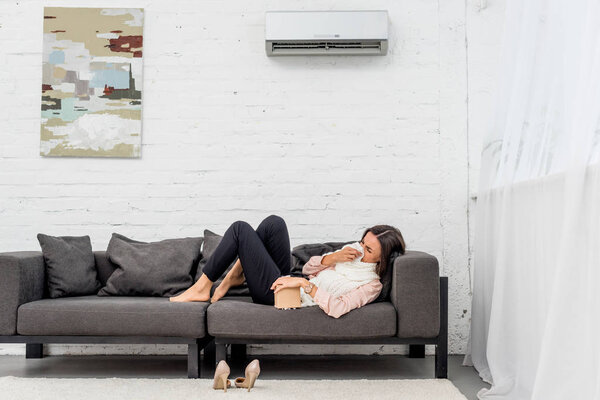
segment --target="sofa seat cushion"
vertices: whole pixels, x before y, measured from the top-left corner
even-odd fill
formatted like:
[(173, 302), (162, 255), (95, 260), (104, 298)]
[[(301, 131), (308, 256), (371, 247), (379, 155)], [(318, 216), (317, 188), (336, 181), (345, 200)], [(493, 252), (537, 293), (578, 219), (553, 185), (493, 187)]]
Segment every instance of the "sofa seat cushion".
[(90, 335), (135, 336), (171, 336), (201, 338), (206, 335), (206, 312), (209, 302), (170, 302), (169, 298), (155, 297), (118, 296), (102, 297), (95, 295), (50, 299), (46, 298), (22, 304), (17, 311), (17, 333), (21, 335)]
[(305, 307), (296, 309), (284, 310), (277, 309), (273, 306), (253, 303), (250, 297), (225, 297), (208, 307), (207, 315), (208, 333), (216, 337), (265, 339), (305, 339), (312, 340), (359, 339), (389, 337), (396, 335), (396, 310), (390, 302), (371, 303), (353, 310), (337, 319), (329, 316), (319, 306)]

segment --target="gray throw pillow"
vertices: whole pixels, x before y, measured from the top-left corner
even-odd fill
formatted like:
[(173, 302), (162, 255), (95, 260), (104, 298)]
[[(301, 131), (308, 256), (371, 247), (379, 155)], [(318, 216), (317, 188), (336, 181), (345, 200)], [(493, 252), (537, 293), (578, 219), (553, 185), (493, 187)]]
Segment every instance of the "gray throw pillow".
[[(296, 276), (303, 277), (302, 270), (303, 266), (313, 256), (322, 255), (325, 253), (340, 250), (344, 245), (356, 242), (357, 240), (346, 242), (331, 242), (308, 244), (299, 245), (293, 248), (292, 252), (293, 260), (291, 275)], [(373, 302), (382, 302), (389, 301), (390, 297), (393, 263), (398, 253), (392, 251), (388, 265), (383, 277), (380, 278), (383, 288), (379, 295)]]
[[(204, 239), (202, 251), (202, 258), (199, 263), (194, 281), (196, 281), (201, 277), (202, 271), (208, 260), (210, 258), (221, 241), (223, 237), (207, 229), (204, 232)], [(249, 296), (250, 292), (245, 281), (242, 285), (230, 288), (227, 295), (236, 295)], [(216, 288), (222, 281), (224, 277), (232, 268), (237, 260), (237, 257), (227, 268), (220, 278), (213, 284), (211, 291), (211, 297)]]
[(111, 274), (103, 288), (98, 292), (99, 296), (119, 295), (128, 296), (159, 296), (164, 297), (178, 294), (192, 285), (193, 281), (191, 273), (202, 256), (201, 249), (203, 238), (188, 238), (167, 239), (156, 242), (142, 242), (131, 239), (117, 233), (113, 233), (106, 252), (108, 259), (116, 266), (116, 270)]
[(52, 236), (38, 233), (37, 238), (40, 244), (45, 264), (46, 276), (46, 286), (50, 298), (95, 294), (101, 286), (97, 276), (94, 256), (89, 236)]

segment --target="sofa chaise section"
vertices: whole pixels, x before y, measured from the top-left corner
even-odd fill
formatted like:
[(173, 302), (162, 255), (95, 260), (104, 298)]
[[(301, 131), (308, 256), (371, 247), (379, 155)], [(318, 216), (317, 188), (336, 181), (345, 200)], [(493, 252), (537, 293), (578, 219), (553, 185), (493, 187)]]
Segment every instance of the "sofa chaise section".
[(214, 339), (217, 362), (227, 357), (227, 346), (234, 345), (232, 351), (244, 353), (243, 347), (248, 344), (266, 343), (377, 344), (409, 344), (409, 357), (424, 357), (426, 344), (435, 345), (435, 377), (447, 378), (447, 277), (440, 277), (438, 259), (424, 252), (408, 251), (403, 255), (396, 257), (393, 264), (390, 300), (382, 302), (374, 302), (353, 310), (339, 318), (333, 318), (327, 315), (317, 306), (290, 310), (279, 310), (269, 306), (252, 303), (249, 298), (235, 297), (226, 297), (210, 306), (207, 311), (208, 331)]

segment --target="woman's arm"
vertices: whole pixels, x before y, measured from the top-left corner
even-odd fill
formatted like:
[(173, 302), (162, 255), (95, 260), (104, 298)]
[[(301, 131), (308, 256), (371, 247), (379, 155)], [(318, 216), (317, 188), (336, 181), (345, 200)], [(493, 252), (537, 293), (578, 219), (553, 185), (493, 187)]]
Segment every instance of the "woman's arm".
[(310, 279), (317, 275), (317, 273), (325, 269), (329, 269), (334, 267), (336, 263), (332, 263), (330, 256), (325, 262), (329, 263), (324, 265), (324, 257), (333, 253), (325, 253), (324, 255), (318, 256), (312, 256), (307, 263), (303, 266), (302, 270), (302, 274), (309, 277)]
[(361, 256), (361, 252), (347, 245), (340, 250), (332, 252), (327, 252), (320, 256), (312, 256), (304, 266), (302, 271), (303, 275), (308, 276), (310, 279), (318, 274), (322, 270), (334, 268), (337, 263), (340, 262), (352, 261), (357, 257)]
[(379, 295), (383, 286), (378, 278), (369, 283), (362, 285), (339, 297), (333, 297), (328, 292), (321, 288), (313, 287), (310, 295), (323, 311), (332, 317), (337, 318), (356, 308), (359, 308), (375, 300)]
[(332, 253), (326, 253), (322, 256), (321, 263), (323, 265), (328, 267), (331, 266), (335, 265), (337, 262), (334, 255), (334, 252), (330, 252)]

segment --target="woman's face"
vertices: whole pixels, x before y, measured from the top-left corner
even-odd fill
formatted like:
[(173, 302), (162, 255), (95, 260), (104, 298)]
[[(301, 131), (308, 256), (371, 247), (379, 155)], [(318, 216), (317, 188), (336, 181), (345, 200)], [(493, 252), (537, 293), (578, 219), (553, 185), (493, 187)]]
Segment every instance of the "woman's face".
[(360, 243), (363, 249), (364, 256), (361, 260), (362, 262), (371, 263), (375, 263), (380, 261), (381, 251), (381, 246), (378, 239), (372, 232), (368, 232)]

